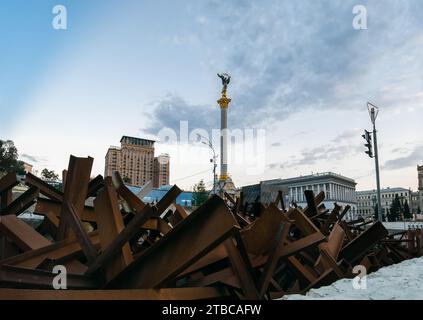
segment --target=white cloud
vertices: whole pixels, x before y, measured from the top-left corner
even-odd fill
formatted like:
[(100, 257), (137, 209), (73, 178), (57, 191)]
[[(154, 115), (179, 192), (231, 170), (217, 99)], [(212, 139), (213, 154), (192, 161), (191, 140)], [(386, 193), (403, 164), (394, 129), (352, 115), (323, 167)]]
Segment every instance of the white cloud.
[[(423, 115), (423, 63), (422, 8), (419, 0), (374, 2), (364, 1), (369, 10), (369, 30), (353, 31), (351, 10), (356, 1), (269, 1), (258, 2), (214, 0), (197, 5), (188, 19), (181, 19), (186, 12), (176, 4), (171, 14), (179, 19), (170, 20), (153, 5), (150, 11), (138, 10), (138, 5), (119, 5), (119, 11), (96, 17), (97, 26), (91, 27), (81, 39), (76, 38), (60, 51), (36, 86), (36, 93), (28, 99), (25, 113), (29, 120), (15, 124), (14, 137), (23, 153), (36, 154), (48, 160), (48, 165), (59, 171), (67, 166), (69, 154), (95, 156), (95, 173), (102, 173), (105, 152), (110, 144), (117, 144), (122, 134), (139, 134), (139, 129), (154, 131), (166, 126), (172, 127), (181, 120), (188, 120), (198, 127), (211, 128), (220, 120), (216, 101), (221, 87), (215, 73), (225, 71), (233, 75), (229, 90), (232, 101), (229, 113), (230, 127), (266, 128), (269, 143), (266, 158), (270, 164), (297, 164), (291, 168), (274, 166), (262, 175), (246, 176), (242, 167), (230, 167), (237, 185), (281, 175), (293, 176), (310, 172), (336, 170), (345, 175), (357, 176), (360, 188), (373, 185), (373, 178), (366, 175), (373, 170), (373, 161), (354, 151), (362, 147), (361, 131), (370, 127), (366, 106), (366, 101), (373, 101), (382, 108), (378, 121), (382, 164), (399, 157), (390, 151), (401, 146), (404, 140), (416, 143)], [(416, 185), (414, 165), (409, 161), (406, 169), (382, 170), (385, 185)], [(175, 165), (173, 177), (196, 168)], [(174, 107), (167, 111), (163, 105), (171, 100)], [(383, 147), (388, 141), (395, 145), (387, 149)], [(206, 162), (197, 169), (204, 170), (210, 164)], [(173, 99), (169, 99), (168, 92), (172, 92)], [(395, 171), (408, 170), (406, 174)], [(182, 186), (190, 186), (185, 180)]]

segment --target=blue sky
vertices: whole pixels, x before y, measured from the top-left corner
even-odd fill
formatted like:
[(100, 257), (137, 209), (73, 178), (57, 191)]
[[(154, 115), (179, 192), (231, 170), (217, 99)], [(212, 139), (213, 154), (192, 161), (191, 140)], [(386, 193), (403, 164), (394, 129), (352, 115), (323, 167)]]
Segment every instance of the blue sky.
[[(2, 120), (0, 138), (14, 140), (23, 160), (34, 163), (36, 168), (48, 167), (60, 171), (67, 166), (69, 154), (95, 157), (94, 173), (103, 173), (106, 148), (118, 143), (122, 134), (155, 138), (162, 128), (179, 128), (179, 121), (189, 121), (189, 127), (209, 130), (219, 125), (219, 110), (215, 103), (221, 90), (217, 72), (229, 72), (233, 77), (228, 91), (232, 99), (229, 115), (230, 128), (266, 128), (265, 171), (254, 175), (246, 174), (244, 166), (229, 163), (229, 170), (238, 185), (253, 183), (262, 179), (303, 175), (313, 172), (334, 171), (356, 179), (360, 190), (374, 186), (373, 163), (363, 152), (362, 130), (370, 127), (366, 106), (369, 100), (382, 107), (378, 121), (383, 186), (417, 187), (416, 165), (423, 162), (423, 139), (420, 134), (423, 115), (423, 8), (420, 0), (346, 1), (224, 1), (216, 0), (194, 1), (44, 1), (3, 0), (0, 5), (0, 105)], [(210, 173), (184, 178), (210, 168), (208, 151), (197, 145), (187, 145), (185, 150), (187, 157), (198, 159), (197, 163), (188, 163), (175, 153), (175, 146), (157, 143), (158, 152), (169, 152), (172, 157), (172, 181), (188, 189), (201, 178), (211, 181)], [(58, 4), (66, 6), (68, 13), (68, 30), (52, 29), (52, 8)], [(356, 30), (352, 28), (353, 7), (358, 4), (366, 5), (368, 13), (368, 30)]]
[[(17, 0), (15, 1), (2, 1), (0, 13), (0, 25), (1, 35), (0, 48), (2, 55), (0, 61), (1, 105), (2, 115), (11, 120), (2, 124), (2, 135), (6, 134), (13, 122), (17, 120), (18, 112), (22, 106), (22, 101), (33, 89), (44, 69), (48, 67), (50, 59), (55, 56), (56, 50), (66, 44), (71, 38), (68, 32), (60, 34), (51, 27), (52, 15), (51, 10), (58, 1), (29, 1)], [(89, 5), (83, 5), (84, 1), (61, 1), (78, 15), (93, 8)], [(74, 25), (71, 18), (68, 25)]]

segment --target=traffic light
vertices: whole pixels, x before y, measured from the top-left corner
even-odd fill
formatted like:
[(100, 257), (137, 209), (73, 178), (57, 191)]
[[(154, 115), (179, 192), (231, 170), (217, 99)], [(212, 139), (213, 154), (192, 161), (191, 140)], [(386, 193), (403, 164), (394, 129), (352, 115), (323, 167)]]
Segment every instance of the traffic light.
[(366, 140), (365, 148), (366, 146), (368, 149), (368, 151), (364, 152), (371, 158), (373, 158), (372, 141), (371, 133), (369, 131), (365, 130), (365, 134), (361, 136)]

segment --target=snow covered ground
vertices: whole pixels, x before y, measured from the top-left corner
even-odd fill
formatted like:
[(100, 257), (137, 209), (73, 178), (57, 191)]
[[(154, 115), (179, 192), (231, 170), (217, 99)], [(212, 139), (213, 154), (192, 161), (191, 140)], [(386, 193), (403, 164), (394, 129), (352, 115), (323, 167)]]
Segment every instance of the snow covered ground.
[(340, 280), (327, 287), (310, 290), (306, 296), (296, 295), (285, 296), (281, 300), (423, 300), (423, 258), (419, 258), (405, 261), (399, 264), (383, 268), (367, 276), (367, 289), (354, 289), (352, 279), (346, 279)]

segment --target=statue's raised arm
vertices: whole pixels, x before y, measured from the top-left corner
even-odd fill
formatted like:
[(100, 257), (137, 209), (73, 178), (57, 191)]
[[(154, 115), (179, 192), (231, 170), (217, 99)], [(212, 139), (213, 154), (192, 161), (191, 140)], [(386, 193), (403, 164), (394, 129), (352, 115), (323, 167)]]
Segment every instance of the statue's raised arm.
[(228, 85), (230, 81), (231, 77), (229, 74), (225, 73), (221, 74), (217, 74), (220, 79), (221, 77), (222, 83), (222, 85)]
[(229, 74), (225, 73), (219, 74), (218, 72), (218, 76), (222, 81), (223, 88), (222, 89), (222, 94), (224, 94), (226, 95), (227, 86), (230, 82), (231, 76)]

